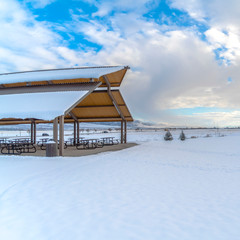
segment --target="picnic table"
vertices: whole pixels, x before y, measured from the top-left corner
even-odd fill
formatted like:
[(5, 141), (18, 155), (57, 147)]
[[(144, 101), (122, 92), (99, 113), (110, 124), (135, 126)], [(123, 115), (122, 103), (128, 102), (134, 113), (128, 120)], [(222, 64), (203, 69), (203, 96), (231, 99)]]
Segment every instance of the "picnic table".
[[(37, 143), (37, 144), (40, 148), (42, 150), (46, 150), (46, 145), (48, 141), (54, 141), (54, 139), (48, 138), (41, 138)], [(67, 141), (65, 141), (64, 144), (64, 149), (68, 148), (67, 147)], [(59, 140), (58, 143), (59, 145)]]
[(7, 138), (0, 138), (0, 146), (5, 143), (7, 142)]
[(7, 142), (12, 143), (31, 143), (32, 142), (30, 138), (13, 138), (15, 139), (12, 138), (10, 139), (8, 139)]
[(46, 148), (46, 144), (48, 140), (49, 142), (50, 138), (42, 138), (37, 141), (37, 146), (39, 146), (41, 150), (45, 150)]
[(4, 154), (8, 154), (19, 155), (22, 153), (34, 153), (36, 152), (36, 148), (32, 142), (31, 139), (27, 138), (19, 138), (17, 139), (8, 139), (3, 143), (1, 143), (1, 153)]
[(101, 138), (101, 139), (103, 146), (110, 145), (115, 145), (119, 143), (120, 142), (116, 139), (114, 138), (116, 137), (105, 137)]
[(101, 140), (100, 142), (99, 139), (82, 139), (79, 141), (80, 142), (76, 144), (76, 148), (79, 150), (84, 149), (94, 149), (99, 147), (103, 147)]
[(78, 142), (79, 142), (85, 138), (81, 137), (75, 140), (75, 145), (74, 142), (74, 138), (69, 138), (66, 142), (67, 145), (70, 146), (74, 146), (78, 144)]

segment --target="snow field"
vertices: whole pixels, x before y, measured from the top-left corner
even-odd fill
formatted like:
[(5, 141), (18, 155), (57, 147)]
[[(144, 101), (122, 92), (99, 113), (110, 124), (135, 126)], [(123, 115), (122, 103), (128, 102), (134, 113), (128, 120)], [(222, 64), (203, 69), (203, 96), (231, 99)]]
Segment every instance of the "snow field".
[(240, 134), (235, 134), (224, 137), (218, 137), (189, 139), (183, 142), (176, 139), (168, 143), (162, 140), (163, 135), (156, 133), (132, 133), (128, 136), (129, 141), (136, 141), (141, 144), (135, 147), (116, 152), (109, 152), (85, 157), (69, 158), (51, 158), (4, 156), (0, 156), (0, 239), (60, 239), (120, 239), (148, 239), (152, 240), (165, 239), (177, 239), (186, 240), (199, 239), (235, 240), (239, 239), (240, 230), (240, 150), (239, 146)]

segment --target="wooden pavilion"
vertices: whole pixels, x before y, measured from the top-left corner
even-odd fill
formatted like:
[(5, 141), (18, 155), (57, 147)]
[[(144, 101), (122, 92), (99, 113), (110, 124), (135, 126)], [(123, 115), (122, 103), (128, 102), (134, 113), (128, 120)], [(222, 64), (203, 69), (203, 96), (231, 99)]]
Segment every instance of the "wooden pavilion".
[[(57, 142), (59, 138), (59, 155), (62, 156), (64, 147), (64, 123), (74, 123), (74, 143), (79, 139), (79, 124), (82, 122), (121, 122), (121, 143), (126, 143), (127, 139), (127, 122), (134, 121), (123, 98), (119, 89), (123, 79), (129, 67), (127, 66), (108, 67), (92, 67), (70, 68), (32, 71), (0, 74), (0, 100), (2, 106), (0, 110), (0, 125), (31, 124), (31, 141), (36, 144), (36, 125), (39, 123), (53, 123), (53, 139)], [(59, 134), (58, 131), (58, 124), (59, 126)]]

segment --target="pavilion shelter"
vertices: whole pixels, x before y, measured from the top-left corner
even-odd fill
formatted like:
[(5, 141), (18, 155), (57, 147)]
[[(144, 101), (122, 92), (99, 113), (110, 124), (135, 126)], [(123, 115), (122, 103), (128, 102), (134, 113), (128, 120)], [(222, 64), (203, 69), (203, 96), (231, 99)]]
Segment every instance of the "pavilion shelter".
[[(36, 124), (41, 123), (53, 123), (53, 139), (57, 142), (59, 138), (59, 155), (63, 155), (64, 143), (64, 123), (74, 123), (74, 142), (76, 143), (79, 138), (79, 123), (84, 122), (121, 122), (121, 143), (126, 143), (127, 139), (127, 122), (134, 121), (132, 117), (119, 89), (123, 79), (129, 67), (127, 66), (105, 66), (103, 67), (88, 67), (74, 68), (56, 69), (32, 71), (0, 74), (0, 125), (27, 124), (31, 124), (31, 138), (32, 142), (36, 143)], [(58, 130), (58, 123), (59, 125), (59, 133)]]

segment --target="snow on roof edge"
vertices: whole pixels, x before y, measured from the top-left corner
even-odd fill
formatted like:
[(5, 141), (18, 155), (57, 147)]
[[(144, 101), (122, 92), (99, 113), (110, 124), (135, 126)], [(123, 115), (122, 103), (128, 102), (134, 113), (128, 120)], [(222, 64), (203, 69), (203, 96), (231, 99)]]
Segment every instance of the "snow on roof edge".
[(0, 73), (0, 77), (2, 75), (19, 74), (22, 73), (39, 72), (53, 71), (57, 70), (55, 71), (62, 70), (67, 70), (84, 69), (89, 69), (106, 68), (111, 68), (122, 67), (124, 70), (124, 68), (127, 69), (131, 68), (128, 66), (93, 66), (91, 67), (85, 66), (81, 67), (77, 67), (69, 68), (64, 68), (48, 69), (44, 69), (32, 70), (26, 71), (12, 72), (4, 73)]
[(125, 69), (129, 69), (129, 67), (127, 66), (100, 66), (98, 67), (83, 67), (73, 68), (51, 69), (47, 69), (31, 71), (18, 72), (8, 73), (4, 73), (0, 74), (0, 84), (16, 83), (23, 82), (45, 81), (58, 80), (68, 79), (81, 78), (98, 78), (104, 75), (105, 75), (118, 71)]
[(14, 118), (19, 119), (23, 119), (32, 118), (46, 120), (53, 120), (56, 116), (64, 115), (66, 111), (81, 99), (85, 98), (89, 92), (88, 90), (82, 91), (76, 91), (54, 92), (27, 93), (25, 94), (0, 95), (0, 102), (4, 102), (8, 104), (1, 105), (0, 112), (0, 119)]

